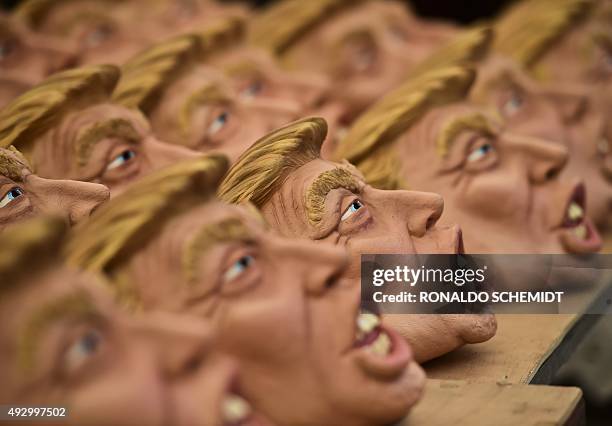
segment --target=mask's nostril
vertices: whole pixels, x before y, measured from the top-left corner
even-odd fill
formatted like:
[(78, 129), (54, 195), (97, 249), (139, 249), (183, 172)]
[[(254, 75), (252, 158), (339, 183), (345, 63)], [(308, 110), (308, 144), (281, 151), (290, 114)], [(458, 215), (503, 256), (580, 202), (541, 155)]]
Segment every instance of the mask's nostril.
[(433, 216), (429, 218), (426, 223), (426, 230), (429, 230), (434, 227), (434, 226), (437, 221), (437, 217), (433, 217)]

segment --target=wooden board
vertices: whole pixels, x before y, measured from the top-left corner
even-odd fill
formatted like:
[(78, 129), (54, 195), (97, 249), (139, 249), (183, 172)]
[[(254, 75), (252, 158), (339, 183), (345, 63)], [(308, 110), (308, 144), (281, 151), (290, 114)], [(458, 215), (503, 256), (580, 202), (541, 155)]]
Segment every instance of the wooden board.
[[(437, 379), (458, 380), (467, 380), (477, 382), (525, 383), (550, 384), (556, 372), (566, 362), (588, 332), (599, 320), (599, 316), (569, 314), (551, 315), (497, 314), (498, 328), (497, 335), (487, 342), (480, 344), (466, 346), (429, 362), (424, 365), (429, 377)], [(589, 306), (594, 306), (594, 299), (602, 306), (607, 307), (606, 301), (612, 300), (612, 275), (606, 272), (598, 282), (589, 287), (588, 291), (578, 292), (567, 296), (568, 304), (575, 313), (585, 309)], [(594, 312), (603, 312), (601, 306), (597, 309), (590, 309)]]
[(424, 397), (404, 421), (399, 424), (405, 426), (469, 426), (494, 426), (567, 425), (577, 426), (585, 423), (581, 391), (577, 388), (533, 385), (482, 383), (468, 383), (464, 381), (450, 381), (428, 380)]
[(528, 383), (548, 356), (556, 349), (563, 338), (577, 319), (577, 315), (497, 315), (498, 327), (497, 335), (485, 343), (465, 346), (453, 352), (424, 364), (428, 377), (436, 379), (465, 380), (477, 382)]

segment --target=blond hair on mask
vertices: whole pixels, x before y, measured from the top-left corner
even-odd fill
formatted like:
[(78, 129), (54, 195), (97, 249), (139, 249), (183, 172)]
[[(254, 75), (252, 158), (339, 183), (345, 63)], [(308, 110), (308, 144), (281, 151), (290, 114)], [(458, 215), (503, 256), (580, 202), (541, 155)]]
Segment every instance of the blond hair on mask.
[(357, 119), (350, 129), (347, 135), (340, 143), (334, 155), (335, 160), (345, 159), (356, 166), (363, 174), (367, 182), (373, 186), (384, 189), (397, 189), (405, 186), (400, 177), (400, 164), (392, 144), (427, 112), (435, 107), (452, 103), (465, 98), (475, 78), (475, 70), (467, 65), (461, 66), (457, 65), (430, 70), (414, 77), (384, 97)]
[(72, 232), (66, 251), (68, 263), (88, 271), (102, 272), (108, 274), (116, 264), (126, 261), (130, 256), (141, 248), (163, 228), (163, 223), (195, 205), (205, 202), (214, 196), (219, 183), (228, 168), (228, 160), (223, 155), (211, 154), (197, 159), (179, 163), (151, 174), (133, 185), (127, 190), (101, 207), (85, 222), (76, 226)]
[(245, 23), (243, 19), (235, 17), (221, 20), (208, 26), (200, 31), (178, 36), (153, 45), (129, 60), (122, 66), (122, 76), (113, 96), (114, 101), (129, 108), (138, 108), (148, 115), (156, 108), (165, 90), (195, 66), (204, 62), (207, 56), (216, 53), (224, 48), (241, 42), (243, 36)]
[(191, 64), (197, 56), (200, 48), (198, 38), (191, 34), (179, 36), (154, 45), (126, 62), (122, 68), (122, 77), (113, 95), (113, 101), (129, 108), (137, 108), (148, 114), (156, 105), (163, 90), (182, 74), (183, 70)]
[(243, 153), (229, 171), (219, 187), (218, 196), (224, 201), (237, 204), (248, 201), (260, 208), (282, 184), (290, 172), (311, 161), (320, 157), (320, 150), (327, 133), (327, 123), (321, 118), (306, 118), (287, 125), (272, 132), (256, 141), (247, 151)]
[(367, 0), (284, 0), (273, 5), (254, 18), (249, 29), (249, 42), (276, 55), (281, 55), (288, 49), (302, 36), (318, 25), (333, 17), (336, 13), (346, 8), (353, 7)]
[(10, 290), (24, 275), (34, 273), (41, 267), (55, 259), (60, 250), (67, 232), (67, 224), (62, 218), (45, 216), (18, 223), (3, 231), (0, 240), (0, 293)]
[(0, 147), (16, 146), (27, 156), (28, 149), (35, 139), (46, 132), (58, 123), (67, 112), (76, 110), (108, 100), (119, 78), (119, 69), (111, 65), (97, 65), (72, 69), (53, 75), (15, 99), (3, 108), (0, 112)]
[(589, 11), (594, 5), (593, 0), (522, 0), (507, 10), (495, 23), (495, 38), (492, 50), (510, 57), (522, 65), (528, 67), (533, 66), (548, 49), (555, 44), (557, 40), (581, 22), (587, 16)]

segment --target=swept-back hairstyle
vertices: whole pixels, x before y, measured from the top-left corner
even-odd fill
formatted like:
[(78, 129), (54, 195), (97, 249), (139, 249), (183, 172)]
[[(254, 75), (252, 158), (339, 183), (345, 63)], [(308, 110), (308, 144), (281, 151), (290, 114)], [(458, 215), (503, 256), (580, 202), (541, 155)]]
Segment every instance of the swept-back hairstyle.
[(229, 18), (211, 25), (199, 32), (191, 33), (178, 36), (154, 45), (134, 57), (122, 66), (122, 76), (113, 96), (114, 101), (129, 108), (138, 108), (146, 114), (150, 114), (156, 107), (166, 89), (198, 64), (204, 62), (206, 57), (213, 54), (225, 47), (241, 42), (244, 30), (244, 21), (238, 18)]
[(391, 92), (370, 108), (355, 121), (347, 135), (340, 143), (334, 156), (338, 160), (345, 159), (356, 166), (363, 174), (367, 182), (373, 186), (384, 189), (406, 188), (406, 183), (401, 180), (401, 165), (393, 146), (397, 139), (412, 126), (427, 112), (435, 107), (459, 101), (466, 97), (475, 78), (475, 70), (466, 64), (433, 69), (414, 77), (395, 90)]
[(220, 186), (218, 193), (220, 199), (229, 203), (240, 203), (248, 201), (261, 208), (282, 184), (290, 172), (311, 161), (320, 157), (320, 150), (327, 133), (327, 123), (321, 118), (307, 118), (292, 123), (274, 131), (256, 141), (247, 151), (243, 153), (229, 171)]
[(523, 0), (509, 8), (495, 23), (495, 37), (493, 49), (498, 52), (510, 57), (525, 67), (531, 67), (562, 37), (575, 26), (580, 24), (594, 6), (594, 2), (590, 0)]
[(36, 273), (48, 263), (53, 262), (56, 258), (64, 241), (68, 226), (63, 219), (56, 217), (41, 217), (16, 224), (3, 231), (0, 240), (0, 294), (12, 290), (22, 277), (28, 274)]
[(315, 27), (331, 18), (338, 12), (349, 7), (353, 7), (367, 0), (285, 0), (274, 4), (254, 18), (249, 29), (249, 40), (252, 44), (265, 49), (276, 55), (282, 55), (301, 37)]
[[(16, 17), (24, 22), (30, 27), (35, 29), (38, 28), (51, 9), (58, 4), (81, 1), (83, 0), (23, 0), (13, 13)], [(126, 0), (104, 0), (106, 2), (118, 3)]]
[(66, 251), (67, 263), (89, 271), (102, 272), (112, 278), (114, 268), (129, 260), (131, 256), (161, 232), (164, 224), (172, 218), (214, 197), (218, 184), (228, 168), (228, 162), (225, 156), (211, 154), (197, 159), (179, 163), (151, 174), (136, 183), (127, 190), (98, 209), (89, 219), (73, 229)]
[(0, 147), (7, 147), (13, 145), (20, 149), (27, 158), (29, 149), (37, 138), (59, 123), (65, 114), (109, 99), (119, 78), (119, 69), (111, 65), (96, 65), (73, 69), (55, 74), (13, 100), (0, 111)]

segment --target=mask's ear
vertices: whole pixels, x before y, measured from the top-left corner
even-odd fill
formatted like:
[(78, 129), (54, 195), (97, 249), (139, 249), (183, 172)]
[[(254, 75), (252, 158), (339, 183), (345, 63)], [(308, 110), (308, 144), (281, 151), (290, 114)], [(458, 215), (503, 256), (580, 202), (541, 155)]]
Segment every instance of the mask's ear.
[(571, 88), (567, 89), (551, 88), (546, 88), (543, 93), (556, 107), (564, 123), (569, 124), (580, 120), (589, 107), (588, 96), (584, 90)]

